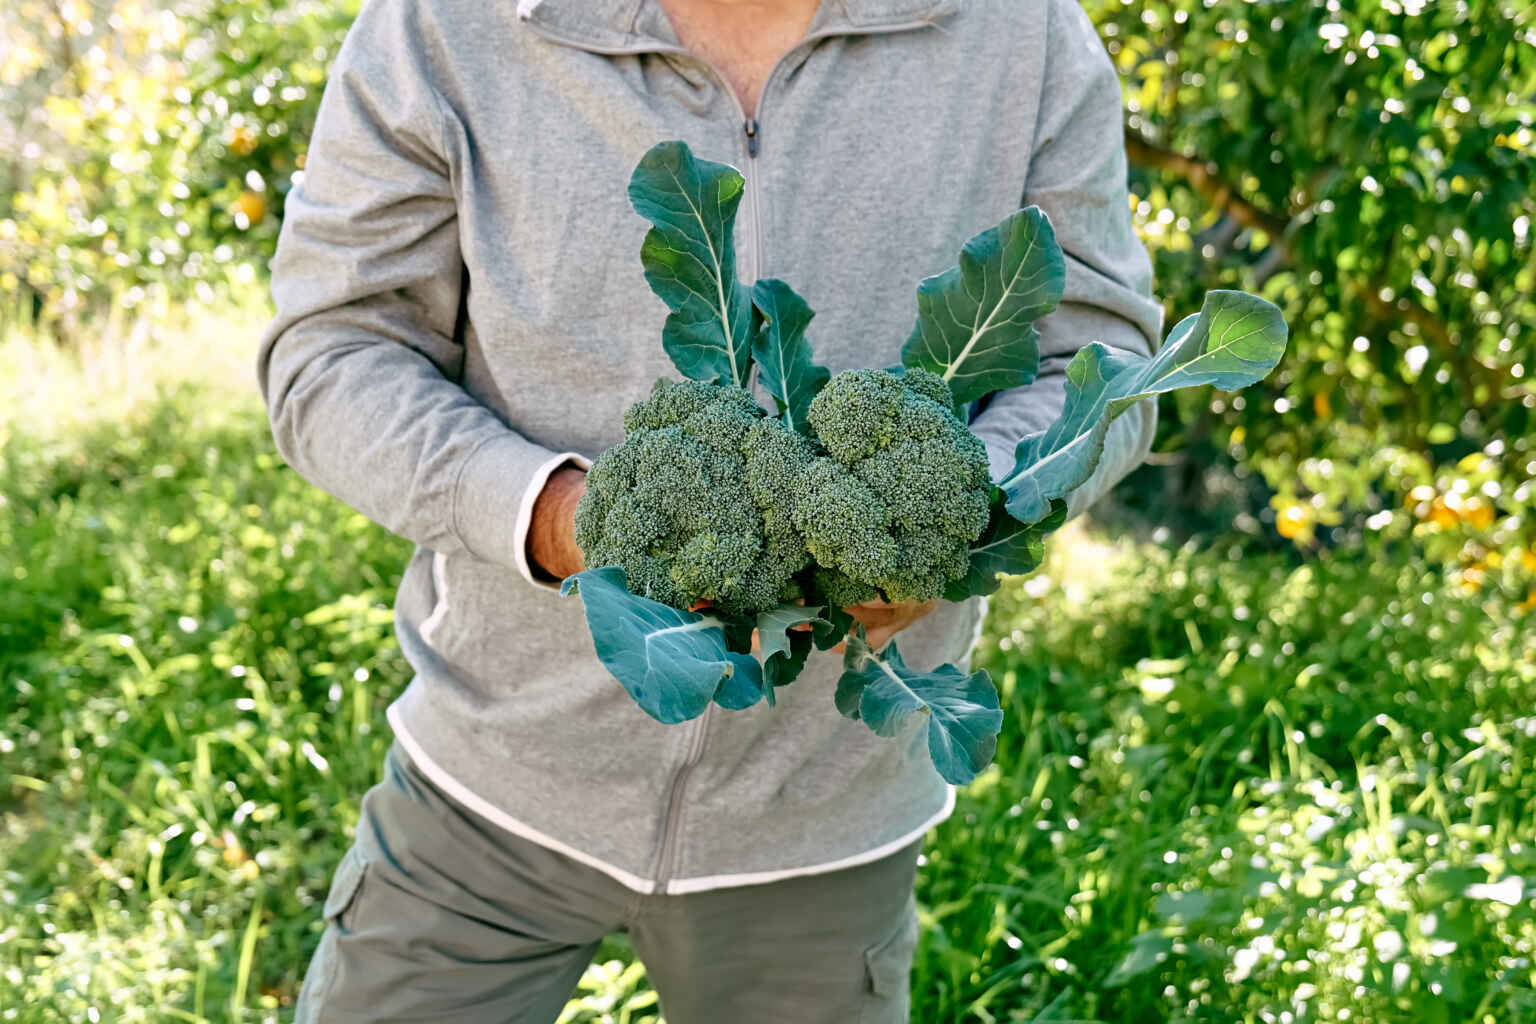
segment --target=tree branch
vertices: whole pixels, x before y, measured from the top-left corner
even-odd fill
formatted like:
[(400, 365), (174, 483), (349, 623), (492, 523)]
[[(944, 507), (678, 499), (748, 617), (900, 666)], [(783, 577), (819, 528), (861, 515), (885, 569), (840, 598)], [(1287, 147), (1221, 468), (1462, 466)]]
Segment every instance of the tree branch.
[(1140, 166), (1163, 170), (1179, 175), (1216, 207), (1225, 211), (1245, 227), (1265, 232), (1277, 244), (1283, 245), (1284, 234), (1289, 225), (1287, 219), (1255, 204), (1242, 195), (1235, 186), (1222, 177), (1216, 165), (1152, 143), (1136, 130), (1127, 126), (1125, 130), (1125, 144), (1129, 161)]
[[(1181, 177), (1206, 200), (1245, 227), (1267, 233), (1273, 246), (1261, 264), (1261, 282), (1286, 264), (1294, 264), (1293, 254), (1285, 239), (1290, 221), (1256, 204), (1239, 193), (1234, 185), (1222, 177), (1216, 165), (1153, 143), (1134, 128), (1125, 127), (1125, 142), (1128, 160), (1139, 166), (1165, 171)], [(1382, 299), (1380, 280), (1344, 289), (1362, 302), (1369, 316), (1387, 330), (1407, 322), (1415, 325), (1421, 337), (1441, 351), (1458, 369), (1465, 386), (1483, 383), (1494, 397), (1504, 393), (1503, 371), (1471, 356), (1443, 320), (1407, 296), (1399, 296), (1392, 302)], [(1315, 181), (1308, 184), (1309, 191), (1315, 187)]]

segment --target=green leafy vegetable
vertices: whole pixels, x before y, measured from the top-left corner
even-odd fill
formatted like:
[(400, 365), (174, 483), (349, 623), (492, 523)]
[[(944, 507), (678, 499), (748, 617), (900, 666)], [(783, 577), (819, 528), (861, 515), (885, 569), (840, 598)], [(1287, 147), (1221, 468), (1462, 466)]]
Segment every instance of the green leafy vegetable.
[(1002, 719), (997, 693), (987, 673), (980, 671), (967, 675), (952, 665), (942, 665), (931, 672), (918, 672), (905, 665), (893, 640), (878, 654), (866, 644), (861, 626), (846, 638), (844, 670), (834, 701), (845, 716), (863, 721), (880, 736), (894, 736), (914, 713), (927, 716), (928, 746), (935, 767), (945, 780), (957, 785), (967, 784), (991, 761)]
[(718, 619), (674, 608), (629, 592), (622, 569), (610, 565), (572, 575), (561, 582), (560, 595), (579, 594), (598, 657), (641, 708), (661, 723), (674, 724), (699, 716), (724, 683), (734, 679), (733, 692), (748, 686), (761, 690), (761, 669), (754, 658), (728, 651), (724, 631)]
[(811, 349), (804, 333), (814, 314), (802, 298), (785, 282), (775, 279), (758, 280), (753, 289), (753, 301), (765, 320), (753, 346), (753, 354), (759, 369), (759, 380), (776, 400), (781, 418), (788, 427), (801, 433), (808, 433), (807, 411), (812, 400), (831, 376), (827, 368), (813, 364)]
[(1053, 501), (1051, 511), (1041, 522), (1027, 526), (1007, 514), (1005, 494), (998, 488), (993, 488), (989, 522), (985, 531), (969, 551), (969, 571), (965, 576), (950, 583), (944, 594), (945, 600), (960, 601), (973, 596), (989, 595), (999, 589), (999, 575), (1022, 575), (1036, 569), (1043, 558), (1045, 536), (1062, 525), (1068, 515), (1065, 501)]
[(786, 685), (796, 678), (807, 660), (812, 644), (812, 632), (795, 627), (826, 623), (819, 617), (821, 608), (792, 604), (786, 604), (759, 614), (757, 618), (757, 627), (764, 672), (764, 693), (770, 705), (774, 702), (773, 687)]
[[(561, 593), (579, 589), (599, 656), (645, 711), (662, 722), (687, 721), (713, 702), (730, 710), (750, 708), (799, 676), (813, 652), (846, 644), (834, 705), (883, 736), (895, 735), (915, 715), (924, 716), (931, 760), (944, 780), (965, 785), (992, 759), (1002, 718), (997, 692), (985, 672), (964, 673), (952, 664), (921, 672), (906, 666), (894, 642), (875, 652), (847, 607), (868, 601), (962, 600), (996, 591), (1000, 576), (1032, 571), (1042, 559), (1044, 539), (1067, 519), (1066, 496), (1095, 470), (1112, 420), (1144, 396), (1186, 386), (1242, 387), (1269, 372), (1284, 350), (1287, 330), (1275, 306), (1242, 292), (1212, 292), (1200, 314), (1181, 322), (1155, 357), (1141, 360), (1092, 341), (1070, 362), (1064, 410), (1049, 429), (1018, 444), (1016, 466), (998, 486), (991, 481), (987, 450), (965, 421), (972, 403), (1000, 389), (1028, 384), (1038, 373), (1037, 319), (1055, 309), (1063, 294), (1066, 263), (1045, 213), (1030, 206), (968, 240), (955, 267), (920, 282), (917, 320), (896, 367), (831, 373), (814, 362), (806, 331), (815, 313), (786, 282), (768, 278), (747, 289), (735, 281), (732, 227), (744, 180), (731, 166), (696, 160), (681, 141), (652, 147), (630, 178), (629, 199), (652, 225), (641, 251), (648, 282), (669, 308), (661, 341), (687, 382), (663, 381), (625, 413), (625, 439), (593, 462), (576, 516), (576, 539), (592, 569), (565, 580)], [(777, 409), (772, 416), (746, 390), (753, 366)], [(683, 610), (708, 604), (710, 615)]]
[(940, 376), (921, 368), (910, 368), (900, 377), (875, 369), (846, 371), (833, 378), (812, 401), (808, 417), (815, 437), (828, 454), (811, 462), (794, 503), (794, 520), (817, 564), (835, 572), (822, 574), (821, 585), (831, 604), (846, 605), (880, 597), (892, 601), (937, 599), (952, 580), (967, 574), (969, 549), (988, 522), (989, 468), (985, 447), (952, 412), (949, 388)]
[(1179, 322), (1155, 356), (1145, 360), (1094, 342), (1079, 351), (1067, 368), (1066, 405), (1057, 420), (1043, 432), (1026, 438), (1017, 446), (1015, 466), (1000, 484), (1008, 496), (1007, 511), (1019, 521), (1032, 524), (1047, 516), (1052, 499), (1061, 499), (1089, 478), (1099, 461), (1110, 422), (1142, 398), (1177, 388), (1208, 384), (1228, 391), (1244, 387), (1264, 377), (1277, 363), (1286, 348), (1288, 329), (1279, 308), (1261, 298), (1235, 290), (1208, 292), (1201, 311)]
[(736, 280), (733, 226), (744, 185), (743, 176), (732, 166), (695, 159), (685, 142), (671, 141), (658, 144), (644, 155), (632, 175), (628, 193), (635, 210), (654, 224), (642, 243), (641, 256), (647, 281), (672, 311), (663, 329), (662, 344), (681, 374), (692, 379), (746, 387), (751, 364), (752, 306), (749, 291)]
[(575, 538), (590, 565), (620, 565), (636, 593), (679, 608), (707, 601), (732, 614), (754, 614), (797, 596), (792, 577), (811, 557), (789, 519), (786, 494), (794, 493), (800, 469), (815, 456), (809, 442), (766, 415), (747, 391), (727, 385), (658, 381), (649, 397), (631, 407), (625, 415), (626, 438), (592, 463), (575, 517)]
[(995, 391), (1032, 382), (1038, 370), (1037, 332), (1032, 322), (1055, 309), (1064, 290), (1065, 263), (1048, 218), (1035, 206), (1014, 212), (996, 226), (971, 238), (961, 250), (958, 266), (922, 281), (917, 289), (919, 314), (912, 332), (901, 351), (903, 365), (931, 370), (948, 381), (956, 403), (961, 406)]

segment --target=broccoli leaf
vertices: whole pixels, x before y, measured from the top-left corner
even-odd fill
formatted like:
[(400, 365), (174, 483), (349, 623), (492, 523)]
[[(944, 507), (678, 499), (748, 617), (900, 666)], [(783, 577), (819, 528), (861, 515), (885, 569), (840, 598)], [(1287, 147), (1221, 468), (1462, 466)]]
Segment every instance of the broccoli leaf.
[(810, 622), (815, 649), (827, 650), (839, 643), (853, 626), (854, 620), (845, 609), (830, 602), (816, 585), (814, 575), (808, 571), (802, 578), (804, 597), (807, 604), (817, 604), (821, 606), (820, 618)]
[(774, 703), (773, 688), (793, 682), (805, 664), (812, 644), (812, 633), (808, 630), (797, 630), (790, 627), (826, 623), (819, 616), (821, 608), (795, 604), (785, 604), (758, 614), (757, 626), (764, 673), (764, 693), (770, 705)]
[(1006, 497), (1000, 488), (993, 488), (989, 521), (986, 529), (970, 550), (970, 568), (967, 575), (952, 582), (945, 591), (944, 598), (950, 601), (961, 601), (973, 596), (988, 595), (996, 591), (999, 585), (998, 574), (1016, 575), (1034, 571), (1043, 557), (1045, 535), (1059, 528), (1066, 518), (1067, 506), (1063, 500), (1052, 501), (1050, 514), (1038, 524), (1025, 525), (1006, 512)]
[(732, 652), (743, 654), (751, 653), (755, 618), (749, 614), (725, 614), (716, 607), (710, 607), (699, 611), (707, 610), (719, 623), (724, 635), (727, 649)]
[(902, 349), (902, 363), (908, 367), (922, 367), (943, 375), (951, 386), (957, 409), (994, 391), (1031, 382), (1038, 371), (1037, 333), (1033, 321), (1057, 308), (1065, 286), (1065, 261), (1047, 216), (1037, 207), (1030, 205), (966, 242), (959, 256), (959, 265), (920, 282), (917, 293), (919, 311), (915, 327)]
[(776, 400), (782, 421), (790, 428), (806, 435), (811, 433), (806, 415), (810, 402), (830, 378), (829, 369), (813, 363), (811, 347), (803, 333), (815, 314), (800, 296), (786, 283), (777, 279), (763, 279), (754, 284), (752, 298), (765, 321), (753, 344), (752, 354), (759, 368), (759, 379)]
[(929, 752), (937, 771), (948, 783), (966, 785), (992, 760), (1003, 717), (995, 687), (984, 670), (966, 676), (955, 665), (945, 664), (930, 672), (915, 671), (904, 664), (894, 642), (889, 642), (878, 655), (867, 645), (861, 627), (846, 638), (844, 666), (835, 697), (837, 708), (846, 716), (864, 721), (878, 736), (893, 737), (914, 713), (926, 714)]
[(743, 710), (756, 704), (764, 695), (766, 691), (762, 669), (754, 656), (734, 653), (727, 655), (736, 664), (738, 671), (723, 681), (714, 696), (714, 702), (729, 710)]
[(561, 584), (560, 593), (566, 597), (574, 588), (580, 594), (598, 658), (643, 710), (661, 723), (676, 724), (699, 716), (726, 682), (732, 682), (727, 698), (738, 697), (749, 688), (761, 695), (761, 670), (753, 657), (728, 651), (723, 625), (715, 618), (681, 610), (629, 592), (622, 567), (608, 565), (569, 576)]
[(654, 225), (642, 243), (641, 258), (648, 284), (672, 311), (663, 328), (662, 343), (679, 372), (690, 379), (746, 386), (751, 363), (752, 305), (749, 290), (736, 279), (733, 227), (744, 184), (741, 174), (729, 165), (696, 159), (685, 143), (675, 140), (658, 143), (641, 158), (631, 177), (627, 193), (636, 211)]
[(852, 627), (854, 621), (851, 615), (843, 608), (829, 606), (822, 621), (812, 624), (812, 632), (816, 649), (828, 650), (843, 640)]
[(1224, 390), (1236, 390), (1265, 377), (1278, 362), (1285, 349), (1289, 330), (1278, 307), (1257, 296), (1237, 291), (1214, 290), (1207, 293), (1201, 312), (1182, 319), (1153, 358), (1142, 359), (1094, 342), (1079, 351), (1067, 368), (1066, 400), (1062, 413), (1047, 430), (1023, 439), (1016, 449), (1016, 465), (999, 485), (1007, 494), (1007, 511), (1023, 523), (1036, 523), (1049, 513), (1051, 500), (1062, 499), (1088, 479), (1099, 462), (1110, 423), (1138, 400), (1177, 388), (1209, 384)]

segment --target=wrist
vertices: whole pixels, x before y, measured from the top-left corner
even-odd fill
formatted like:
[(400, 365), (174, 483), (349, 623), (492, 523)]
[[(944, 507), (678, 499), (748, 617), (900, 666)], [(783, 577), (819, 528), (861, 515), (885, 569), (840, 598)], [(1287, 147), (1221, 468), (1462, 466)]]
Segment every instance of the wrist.
[(585, 488), (585, 470), (567, 465), (559, 468), (550, 474), (534, 502), (525, 551), (533, 574), (559, 579), (583, 569), (582, 555), (574, 539), (574, 515)]

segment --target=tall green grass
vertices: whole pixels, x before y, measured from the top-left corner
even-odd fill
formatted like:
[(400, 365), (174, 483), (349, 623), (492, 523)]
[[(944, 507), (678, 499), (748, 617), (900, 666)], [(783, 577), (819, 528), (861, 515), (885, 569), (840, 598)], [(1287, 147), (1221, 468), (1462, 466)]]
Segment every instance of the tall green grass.
[[(1360, 550), (1321, 563), (1111, 543), (1074, 530), (1039, 574), (998, 594), (980, 656), (1002, 687), (1006, 717), (996, 765), (964, 791), (955, 816), (932, 832), (918, 880), (924, 929), (913, 976), (915, 1021), (1512, 1022), (1535, 1020), (1536, 660), (1521, 568), (1511, 563), (1474, 594), (1401, 551)], [(391, 635), (391, 600), (410, 545), (309, 486), (279, 460), (247, 373), (253, 334), (196, 329), (126, 368), (144, 397), (119, 409), (93, 403), (84, 371), (57, 368), (46, 408), (0, 419), (0, 1021), (285, 1021), (320, 930), (319, 906), (389, 740), (382, 710), (410, 676)], [(589, 970), (565, 1021), (658, 1021), (655, 997), (617, 939)], [(223, 383), (187, 383), (187, 348), (215, 340), (237, 354)], [(28, 392), (17, 346), (0, 376), (12, 395)], [(80, 413), (67, 425), (45, 415), (54, 405)]]

